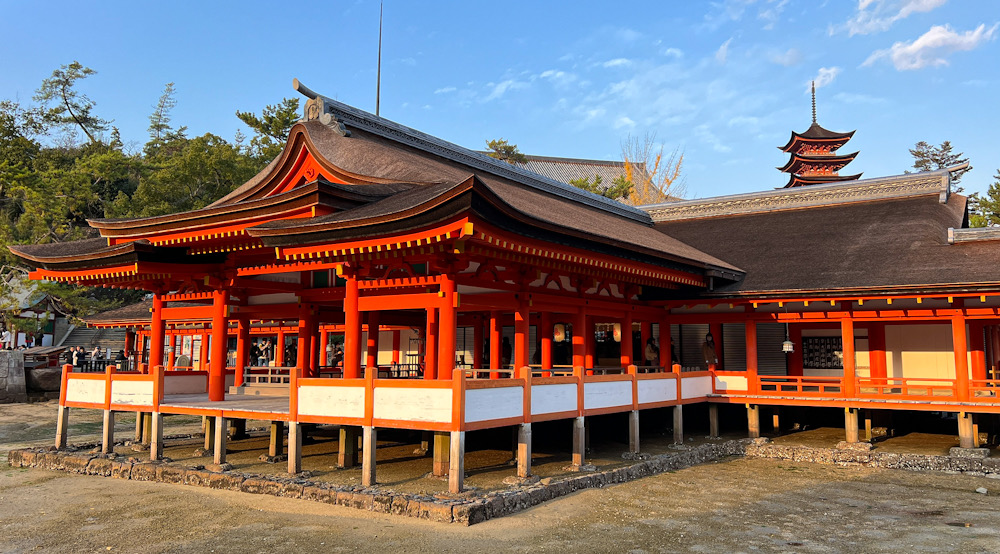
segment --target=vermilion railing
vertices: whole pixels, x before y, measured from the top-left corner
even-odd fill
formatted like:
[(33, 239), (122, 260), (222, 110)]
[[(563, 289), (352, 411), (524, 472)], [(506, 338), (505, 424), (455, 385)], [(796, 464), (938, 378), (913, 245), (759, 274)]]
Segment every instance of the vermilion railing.
[(841, 396), (844, 394), (843, 379), (834, 377), (788, 376), (759, 376), (759, 394), (770, 395), (821, 396)]
[(975, 402), (983, 402), (1000, 403), (1000, 379), (989, 379), (987, 380), (970, 380), (970, 401)]
[(924, 378), (857, 378), (857, 398), (885, 398), (905, 400), (958, 400), (956, 380), (952, 379)]

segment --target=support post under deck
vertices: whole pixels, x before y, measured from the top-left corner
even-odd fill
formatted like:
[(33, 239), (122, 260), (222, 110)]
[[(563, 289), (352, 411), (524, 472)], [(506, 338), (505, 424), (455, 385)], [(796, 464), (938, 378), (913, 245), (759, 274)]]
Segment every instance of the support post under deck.
[(531, 423), (524, 423), (519, 425), (518, 430), (517, 459), (517, 475), (521, 478), (525, 478), (531, 475), (532, 439)]
[(67, 445), (67, 435), (69, 419), (69, 408), (65, 406), (58, 406), (57, 425), (55, 443), (55, 447), (58, 449), (64, 449)]
[(218, 465), (226, 462), (227, 442), (228, 437), (227, 426), (227, 420), (221, 416), (215, 417), (214, 433), (215, 437), (214, 444), (214, 463)]
[(459, 493), (463, 491), (464, 485), (464, 465), (465, 435), (465, 431), (454, 431), (450, 433), (449, 485), (449, 492), (454, 493)]
[(576, 417), (573, 421), (572, 448), (572, 465), (578, 468), (585, 464), (585, 450), (586, 446), (585, 431), (585, 424), (584, 417)]
[(673, 438), (674, 444), (684, 444), (683, 416), (683, 405), (679, 404), (673, 407)]
[(293, 474), (301, 472), (302, 431), (302, 427), (300, 423), (296, 422), (289, 422), (288, 439), (288, 472)]
[(859, 442), (859, 414), (857, 408), (845, 408), (845, 420), (846, 442), (851, 443), (855, 443)]
[(449, 459), (450, 455), (450, 436), (448, 432), (434, 432), (433, 445), (433, 451), (432, 474), (436, 476), (443, 476), (448, 474), (450, 463)]
[(376, 465), (377, 433), (376, 428), (372, 426), (364, 426), (362, 429), (363, 447), (362, 458), (362, 485), (368, 487), (376, 485)]
[(758, 405), (751, 405), (747, 404), (748, 430), (748, 436), (751, 438), (760, 438), (760, 420), (759, 416), (760, 410)]
[(103, 419), (102, 448), (101, 453), (107, 454), (113, 451), (114, 445), (114, 436), (115, 412), (111, 410), (104, 410)]
[(639, 423), (639, 411), (637, 410), (630, 411), (628, 416), (629, 450), (633, 453), (638, 453), (640, 450)]

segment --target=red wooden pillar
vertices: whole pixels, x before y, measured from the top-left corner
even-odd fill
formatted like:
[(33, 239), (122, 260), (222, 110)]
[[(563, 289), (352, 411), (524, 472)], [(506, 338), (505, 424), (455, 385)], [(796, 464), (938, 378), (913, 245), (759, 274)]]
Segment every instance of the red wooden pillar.
[(401, 330), (392, 330), (392, 364), (400, 364), (401, 337)]
[(311, 350), (310, 345), (311, 341), (310, 320), (312, 317), (310, 308), (305, 305), (301, 305), (299, 311), (299, 318), (297, 338), (297, 355), (296, 366), (292, 371), (300, 377), (311, 377)]
[(319, 377), (319, 369), (321, 365), (320, 360), (320, 348), (319, 350), (320, 337), (318, 321), (318, 313), (312, 313), (316, 308), (311, 308), (310, 312), (311, 316), (309, 320), (309, 374), (310, 377)]
[[(752, 394), (759, 391), (758, 371), (757, 340), (757, 336), (756, 321), (748, 320), (745, 324), (746, 364), (746, 375), (748, 383), (748, 392)], [(710, 369), (715, 364), (710, 364)]]
[(281, 321), (277, 334), (276, 342), (274, 346), (274, 366), (284, 366), (285, 334), (283, 323)]
[(855, 350), (854, 321), (850, 318), (846, 318), (841, 321), (843, 366), (844, 368), (844, 390), (845, 396), (852, 398), (856, 397), (857, 392), (856, 379), (856, 361)]
[(885, 386), (887, 377), (887, 355), (886, 348), (885, 327), (884, 323), (877, 322), (870, 324), (868, 328), (869, 340), (870, 375), (876, 384)]
[(482, 315), (478, 314), (472, 319), (474, 320), (473, 337), (473, 367), (476, 369), (483, 369), (484, 367), (483, 353), (484, 349), (484, 323)]
[(658, 343), (660, 351), (659, 364), (668, 369), (672, 368), (672, 357), (671, 330), (669, 321), (666, 317), (659, 321), (659, 338)]
[(586, 362), (586, 326), (587, 319), (585, 310), (581, 309), (574, 317), (572, 332), (572, 346), (573, 350), (572, 363), (574, 369), (584, 367)]
[(226, 379), (228, 330), (228, 309), (229, 291), (224, 289), (212, 291), (213, 305), (212, 330), (212, 340), (208, 381), (209, 397), (210, 401), (221, 401), (225, 399), (225, 383)]
[[(539, 326), (537, 334), (540, 339), (540, 360), (542, 369), (548, 370), (552, 370), (553, 326), (551, 320), (551, 314), (548, 312), (541, 312), (539, 318)], [(551, 372), (544, 372), (543, 376), (547, 377), (551, 376)]]
[(165, 331), (162, 317), (164, 304), (161, 293), (154, 294), (150, 330), (149, 359), (148, 359), (150, 370), (158, 365), (163, 365), (163, 359), (165, 336)]
[(788, 362), (787, 371), (788, 375), (793, 376), (804, 376), (804, 361), (802, 341), (802, 330), (801, 326), (795, 325), (788, 325), (788, 332), (789, 340), (794, 344), (794, 351), (787, 357)]
[(498, 311), (491, 311), (489, 321), (490, 359), (489, 366), (491, 370), (490, 379), (498, 379), (500, 375), (498, 371), (502, 365), (502, 312)]
[(250, 321), (244, 318), (237, 319), (237, 340), (236, 363), (234, 385), (238, 387), (242, 385), (244, 381), (244, 374), (246, 366), (251, 364), (248, 364), (250, 336)]
[(724, 370), (725, 366), (724, 360), (723, 329), (721, 323), (712, 323), (710, 326), (710, 332), (713, 336), (713, 340), (715, 344), (716, 356), (718, 360), (716, 367), (719, 370)]
[(344, 335), (344, 360), (343, 377), (355, 379), (361, 377), (360, 367), (361, 363), (361, 318), (359, 310), (359, 292), (357, 279), (353, 276), (348, 276), (345, 285), (345, 291), (344, 310), (345, 314)]
[(625, 368), (633, 364), (634, 359), (633, 346), (633, 316), (630, 311), (625, 314), (621, 321), (620, 361), (621, 367)]
[(427, 321), (426, 328), (425, 353), (424, 364), (424, 379), (435, 379), (437, 375), (438, 363), (438, 310), (432, 307), (426, 309), (426, 317)]
[(971, 358), (972, 379), (981, 381), (987, 379), (986, 345), (984, 336), (985, 332), (985, 324), (980, 320), (974, 320), (969, 323)]
[(320, 341), (319, 352), (320, 366), (329, 366), (329, 361), (328, 349), (329, 345), (329, 333), (323, 326), (319, 326), (320, 332)]
[(452, 379), (454, 374), (456, 358), (457, 334), (458, 300), (455, 282), (452, 278), (444, 275), (440, 286), (443, 296), (439, 322), (439, 339), (438, 358), (439, 368), (437, 378), (442, 379)]
[[(206, 333), (201, 334), (200, 353), (200, 370), (208, 370), (208, 364), (211, 340), (210, 342), (210, 334)], [(170, 366), (172, 367), (173, 363), (171, 359)], [(193, 359), (193, 352), (192, 357)]]
[(125, 340), (124, 344), (123, 355), (127, 358), (132, 354), (133, 348), (133, 344), (135, 341), (135, 333), (132, 329), (127, 329), (125, 335)]
[(365, 367), (377, 367), (377, 359), (379, 344), (380, 311), (371, 311), (367, 313), (367, 323), (366, 358)]
[(529, 364), (529, 350), (528, 346), (529, 334), (529, 309), (526, 302), (520, 301), (515, 315), (515, 338), (513, 352), (515, 374), (523, 367)]
[(176, 354), (176, 334), (172, 334), (168, 332), (167, 337), (167, 343), (168, 347), (167, 352), (167, 367), (169, 370), (173, 370), (175, 366)]
[(992, 360), (990, 368), (990, 379), (997, 379), (1000, 374), (998, 366), (1000, 366), (1000, 328), (996, 325), (990, 325), (990, 342), (989, 344)]
[(955, 360), (956, 382), (956, 388), (957, 400), (962, 401), (969, 401), (969, 384), (968, 343), (965, 316), (959, 315), (952, 318), (953, 347)]

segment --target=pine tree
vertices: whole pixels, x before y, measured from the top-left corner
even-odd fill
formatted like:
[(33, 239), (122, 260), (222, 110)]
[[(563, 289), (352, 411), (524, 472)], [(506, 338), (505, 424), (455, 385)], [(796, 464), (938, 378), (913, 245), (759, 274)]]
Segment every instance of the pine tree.
[(54, 71), (50, 77), (44, 80), (34, 96), (34, 100), (40, 103), (44, 109), (42, 113), (45, 124), (66, 129), (79, 128), (88, 138), (91, 143), (97, 143), (99, 133), (107, 129), (110, 121), (102, 119), (92, 113), (95, 103), (86, 96), (75, 89), (77, 82), (97, 72), (75, 61)]
[(524, 154), (520, 152), (516, 144), (510, 144), (505, 139), (502, 138), (485, 142), (489, 151), (487, 155), (493, 158), (512, 164), (527, 162), (527, 158)]
[(978, 193), (970, 195), (969, 201), (970, 227), (990, 227), (1000, 225), (1000, 168), (995, 173), (993, 183), (990, 184), (984, 197), (979, 197)]
[[(964, 152), (954, 153), (950, 141), (942, 141), (941, 146), (933, 146), (924, 141), (917, 142), (915, 147), (909, 151), (914, 160), (913, 168), (920, 172), (943, 169), (970, 162), (968, 158), (963, 158)], [(957, 186), (964, 174), (972, 169), (971, 165), (966, 168), (952, 173), (951, 180), (953, 187), (953, 192), (960, 193), (965, 189)]]

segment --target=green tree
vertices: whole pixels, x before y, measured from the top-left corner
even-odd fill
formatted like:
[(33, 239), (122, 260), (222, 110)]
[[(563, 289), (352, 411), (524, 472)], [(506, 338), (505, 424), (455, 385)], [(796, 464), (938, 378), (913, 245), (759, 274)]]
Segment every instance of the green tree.
[[(942, 142), (940, 146), (935, 146), (923, 141), (917, 142), (914, 148), (909, 151), (914, 160), (913, 166), (918, 172), (943, 169), (970, 162), (969, 158), (965, 158), (962, 152), (957, 153), (953, 152), (953, 147), (948, 140)], [(954, 192), (959, 193), (963, 191), (963, 187), (957, 186), (964, 174), (972, 169), (971, 165), (964, 169), (953, 172), (951, 178)]]
[(147, 166), (147, 174), (131, 196), (123, 193), (115, 199), (111, 211), (120, 217), (147, 217), (197, 209), (204, 207), (233, 190), (258, 172), (261, 164), (256, 160), (245, 155), (240, 148), (211, 133), (191, 139), (176, 139), (164, 145), (173, 154), (157, 158), (154, 164)]
[(990, 227), (1000, 225), (1000, 168), (993, 177), (994, 181), (990, 184), (984, 197), (980, 197), (978, 193), (970, 195), (969, 200), (969, 207), (970, 227)]
[(176, 130), (170, 125), (171, 117), (170, 113), (176, 105), (174, 82), (166, 84), (163, 92), (156, 105), (153, 112), (149, 117), (150, 123), (148, 130), (151, 138), (144, 147), (144, 152), (147, 157), (155, 157), (166, 144), (175, 144), (181, 139), (185, 138), (187, 127), (183, 126)]
[(92, 68), (82, 66), (77, 60), (54, 71), (50, 78), (44, 80), (33, 98), (43, 106), (41, 114), (44, 124), (65, 129), (79, 128), (88, 138), (91, 143), (98, 143), (98, 134), (107, 129), (110, 121), (102, 119), (92, 113), (95, 103), (76, 89), (77, 82), (96, 73)]
[(249, 148), (249, 154), (259, 160), (270, 161), (280, 154), (288, 138), (291, 127), (299, 120), (299, 98), (284, 98), (279, 104), (266, 106), (260, 115), (249, 112), (236, 111), (236, 116), (254, 132)]
[(500, 139), (492, 140), (486, 142), (488, 150), (487, 155), (491, 157), (511, 164), (527, 162), (527, 157), (519, 151), (517, 145), (508, 143), (505, 139), (501, 138)]
[(623, 175), (616, 177), (610, 186), (603, 186), (603, 182), (601, 176), (595, 174), (593, 180), (586, 178), (582, 178), (570, 180), (569, 184), (586, 191), (617, 201), (626, 201), (632, 193), (634, 188), (632, 183)]

